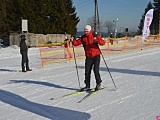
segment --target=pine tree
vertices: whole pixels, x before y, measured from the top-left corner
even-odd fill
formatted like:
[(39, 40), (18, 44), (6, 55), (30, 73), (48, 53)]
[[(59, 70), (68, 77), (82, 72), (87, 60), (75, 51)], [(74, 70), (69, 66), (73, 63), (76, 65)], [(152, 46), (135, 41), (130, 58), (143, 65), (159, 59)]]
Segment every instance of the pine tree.
[(7, 26), (9, 26), (5, 23), (7, 23), (6, 14), (6, 4), (5, 0), (2, 0), (0, 3), (0, 24), (1, 28), (0, 26), (0, 32), (1, 38), (5, 38), (7, 35), (8, 31), (6, 30), (8, 30)]
[(8, 38), (8, 37), (10, 33), (9, 28), (10, 30), (9, 22), (8, 17), (7, 19), (8, 15), (8, 11), (11, 6), (10, 5), (12, 1), (10, 0), (2, 0), (0, 3), (0, 27), (1, 25), (0, 30), (0, 38), (4, 39)]
[(10, 0), (10, 1), (7, 5), (7, 19), (9, 26), (9, 33), (15, 32), (20, 33), (21, 31), (21, 4), (20, 0)]
[[(153, 8), (152, 3), (150, 1), (147, 6), (147, 8), (145, 8), (145, 11), (143, 15), (142, 14), (142, 19), (140, 21), (138, 28), (139, 28), (138, 33), (140, 36), (142, 33), (144, 22), (145, 16), (148, 11), (149, 10)], [(152, 28), (152, 24), (151, 22), (151, 27), (149, 28)]]
[(67, 24), (68, 28), (67, 27), (68, 31), (67, 29), (68, 33), (69, 33), (73, 35), (75, 35), (77, 30), (76, 25), (77, 27), (78, 22), (80, 21), (78, 16), (77, 18), (76, 15), (78, 13), (75, 12), (76, 8), (72, 6), (74, 5), (73, 4), (72, 0), (66, 0), (66, 4), (67, 2), (66, 7), (69, 18), (69, 20)]
[(55, 23), (56, 29), (56, 31), (54, 32), (59, 33), (68, 33), (74, 35), (76, 34), (77, 29), (76, 27), (79, 21), (79, 17), (76, 17), (75, 8), (74, 6), (73, 8), (73, 5), (72, 0), (56, 0), (57, 4), (56, 2), (54, 7), (55, 9), (55, 11), (53, 13), (54, 18), (56, 25)]
[(21, 25), (22, 19), (27, 19), (28, 21), (28, 32), (38, 34), (47, 34), (68, 33), (73, 35), (76, 34), (77, 28), (76, 28), (79, 21), (79, 17), (77, 17), (77, 13), (74, 11), (76, 10), (73, 4), (72, 0), (2, 0), (0, 3), (0, 21), (1, 19), (0, 26), (1, 26), (0, 33), (0, 37), (5, 36), (9, 37), (9, 34), (13, 32), (21, 33)]
[(153, 4), (154, 6), (154, 11), (153, 24), (152, 29), (154, 30), (154, 34), (158, 34), (159, 32), (159, 26), (160, 14), (159, 9), (160, 11), (160, 6), (159, 2), (158, 4), (159, 0), (154, 0)]

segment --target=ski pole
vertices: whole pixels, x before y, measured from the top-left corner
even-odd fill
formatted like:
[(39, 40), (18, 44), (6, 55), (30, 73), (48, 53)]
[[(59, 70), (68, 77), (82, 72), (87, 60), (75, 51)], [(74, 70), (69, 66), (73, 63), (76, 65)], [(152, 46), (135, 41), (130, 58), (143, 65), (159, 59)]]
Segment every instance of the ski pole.
[[(106, 66), (112, 81), (114, 85), (115, 89), (117, 89), (117, 88), (112, 76), (107, 64), (101, 51), (98, 45), (98, 43), (96, 43), (96, 45), (98, 48), (102, 57), (104, 62)], [(96, 31), (95, 30), (94, 37), (98, 37), (96, 36), (98, 35)]]
[(105, 64), (109, 73), (113, 83), (115, 87), (115, 89), (117, 89), (116, 85), (111, 74), (107, 64), (101, 51), (99, 47), (98, 48), (99, 50)]
[(77, 63), (76, 59), (75, 52), (73, 44), (72, 45), (73, 51), (75, 64), (76, 66), (77, 78), (78, 78), (79, 88), (81, 88), (80, 85), (79, 75), (78, 70)]

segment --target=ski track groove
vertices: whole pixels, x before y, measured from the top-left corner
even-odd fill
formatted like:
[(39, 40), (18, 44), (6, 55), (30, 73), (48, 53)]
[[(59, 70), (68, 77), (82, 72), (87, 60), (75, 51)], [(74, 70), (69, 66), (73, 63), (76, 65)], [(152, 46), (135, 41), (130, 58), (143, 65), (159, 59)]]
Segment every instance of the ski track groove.
[(118, 99), (106, 104), (102, 104), (101, 106), (97, 106), (93, 108), (86, 111), (84, 112), (90, 113), (94, 111), (96, 111), (101, 108), (105, 107), (109, 105), (115, 104), (119, 104), (119, 103), (123, 101), (121, 100), (124, 100), (136, 95), (137, 94), (131, 94), (133, 95), (129, 95)]
[[(126, 110), (119, 110), (120, 106), (127, 102), (127, 103), (131, 102), (132, 106), (136, 103), (140, 103), (134, 109), (141, 113), (141, 107), (146, 106), (146, 109), (148, 105), (152, 107), (152, 109), (158, 105), (159, 96), (154, 97), (154, 94), (158, 95), (159, 91), (158, 90), (158, 86), (155, 85), (159, 83), (159, 76), (149, 76), (137, 74), (136, 75), (132, 74), (128, 74), (114, 71), (111, 71), (114, 80), (118, 89), (113, 92), (101, 90), (103, 91), (88, 98), (81, 103), (77, 103), (77, 101), (89, 93), (83, 93), (79, 95), (71, 96), (55, 100), (49, 100), (49, 97), (57, 97), (61, 95), (61, 94), (65, 94), (74, 90), (68, 90), (65, 92), (67, 87), (70, 88), (77, 86), (76, 85), (77, 80), (71, 81), (70, 78), (73, 79), (73, 76), (67, 76), (74, 72), (75, 72), (74, 65), (73, 61), (70, 63), (62, 63), (63, 65), (56, 63), (50, 67), (47, 66), (41, 69), (36, 69), (31, 72), (26, 74), (19, 72), (1, 72), (1, 75), (5, 75), (1, 81), (2, 83), (0, 86), (1, 89), (18, 95), (29, 101), (33, 101), (40, 104), (46, 104), (51, 106), (55, 106), (72, 110), (77, 110), (78, 107), (79, 111), (91, 114), (91, 119), (95, 120), (95, 118), (103, 118), (101, 111), (104, 111), (109, 108), (113, 108), (117, 113), (112, 116), (111, 113), (109, 117), (114, 119), (118, 117), (122, 118)], [(158, 55), (160, 48), (154, 48), (149, 50), (136, 51), (132, 53), (131, 52), (115, 55), (105, 56), (110, 68), (116, 68), (119, 63), (145, 57), (152, 55), (153, 56)], [(24, 118), (22, 117), (29, 119), (37, 117), (37, 119), (45, 118), (34, 113), (22, 110), (13, 106), (11, 106), (0, 101), (1, 108), (3, 109), (3, 113), (9, 113), (0, 118), (8, 119), (13, 117), (18, 120)], [(151, 112), (151, 111), (142, 111), (142, 113), (135, 114), (133, 110), (128, 116), (129, 120), (133, 120), (137, 119), (142, 120), (152, 117), (149, 116), (155, 116), (155, 111)], [(119, 69), (125, 69), (132, 68), (128, 70), (147, 71), (151, 70), (147, 67), (148, 63), (143, 63), (139, 65), (135, 63), (128, 66), (120, 66)], [(9, 80), (23, 80), (31, 80), (37, 82), (44, 82), (62, 86), (62, 88), (51, 86), (52, 87), (42, 84), (38, 84), (39, 87), (37, 87), (37, 84), (19, 83), (13, 83)], [(103, 76), (108, 76), (104, 77), (103, 81), (109, 89), (114, 87), (112, 82), (108, 73), (102, 73), (107, 71), (101, 71)], [(104, 92), (108, 92), (106, 99), (109, 100), (104, 101), (105, 98), (98, 99), (100, 104), (91, 104), (95, 102), (95, 97), (100, 97)], [(35, 111), (40, 107), (31, 107), (31, 104), (27, 103), (26, 106), (24, 101), (20, 100), (19, 102), (17, 98), (13, 98), (13, 102), (15, 100), (21, 104), (25, 105), (25, 108), (28, 104), (31, 108), (29, 109)], [(2, 93), (0, 93), (4, 97), (12, 99), (13, 95), (12, 94), (7, 96)], [(84, 61), (80, 60), (77, 65), (84, 66)], [(132, 104), (131, 100), (136, 98), (137, 96), (138, 98), (134, 104)], [(14, 70), (19, 68), (18, 67), (8, 67), (7, 69), (13, 68)], [(52, 116), (48, 110), (48, 116)], [(149, 64), (154, 66), (154, 62)], [(65, 82), (60, 82), (61, 78)], [(5, 76), (11, 73), (11, 76)], [(144, 81), (145, 77), (150, 79), (145, 80)], [(93, 78), (92, 82), (93, 84), (95, 81)], [(61, 73), (61, 69), (63, 69), (63, 73)], [(151, 71), (155, 70), (152, 67)], [(45, 71), (45, 74), (40, 72)], [(44, 111), (39, 111), (39, 114)], [(64, 76), (66, 79), (68, 80), (64, 80)], [(17, 79), (11, 79), (15, 77)], [(131, 79), (125, 79), (129, 77)], [(157, 67), (157, 72), (159, 72), (158, 69)], [(148, 83), (150, 85), (148, 88)], [(149, 98), (145, 100), (144, 98)], [(106, 119), (108, 120), (108, 115)], [(91, 77), (93, 77), (93, 73)], [(152, 87), (157, 86), (154, 88)], [(130, 62), (127, 63), (130, 64)]]

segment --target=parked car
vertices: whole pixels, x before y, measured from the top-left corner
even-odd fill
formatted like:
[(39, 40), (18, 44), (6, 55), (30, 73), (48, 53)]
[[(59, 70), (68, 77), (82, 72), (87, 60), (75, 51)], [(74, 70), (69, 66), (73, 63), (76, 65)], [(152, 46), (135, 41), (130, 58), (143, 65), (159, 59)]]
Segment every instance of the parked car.
[(3, 45), (3, 41), (4, 40), (0, 39), (0, 49)]
[(9, 39), (0, 39), (3, 41), (0, 43), (4, 45), (2, 46), (9, 46), (10, 44), (10, 43)]

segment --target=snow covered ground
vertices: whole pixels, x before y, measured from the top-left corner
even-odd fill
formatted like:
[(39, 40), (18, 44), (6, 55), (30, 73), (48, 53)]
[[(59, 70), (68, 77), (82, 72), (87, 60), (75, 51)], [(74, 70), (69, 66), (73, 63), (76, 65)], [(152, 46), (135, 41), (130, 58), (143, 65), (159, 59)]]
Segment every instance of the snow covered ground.
[[(45, 120), (49, 119), (56, 120), (156, 120), (156, 117), (160, 115), (160, 48), (158, 47), (144, 50), (112, 55), (104, 55), (106, 61), (117, 88), (116, 92), (113, 83), (102, 58), (101, 61), (100, 71), (102, 80), (103, 80), (102, 85), (108, 87), (100, 91), (79, 103), (79, 101), (90, 93), (85, 92), (74, 96), (70, 96), (53, 100), (49, 98), (56, 98), (75, 91), (80, 88), (79, 87), (74, 61), (68, 62), (55, 63), (41, 68), (41, 64), (40, 62), (38, 48), (29, 48), (29, 55), (30, 65), (33, 70), (34, 71), (25, 73), (20, 72), (21, 68), (21, 56), (19, 53), (19, 48), (8, 47), (0, 49), (0, 116), (0, 120)], [(80, 86), (83, 87), (84, 73), (84, 59), (77, 60), (80, 82)], [(94, 74), (92, 73), (91, 87), (95, 87), (95, 83)]]

